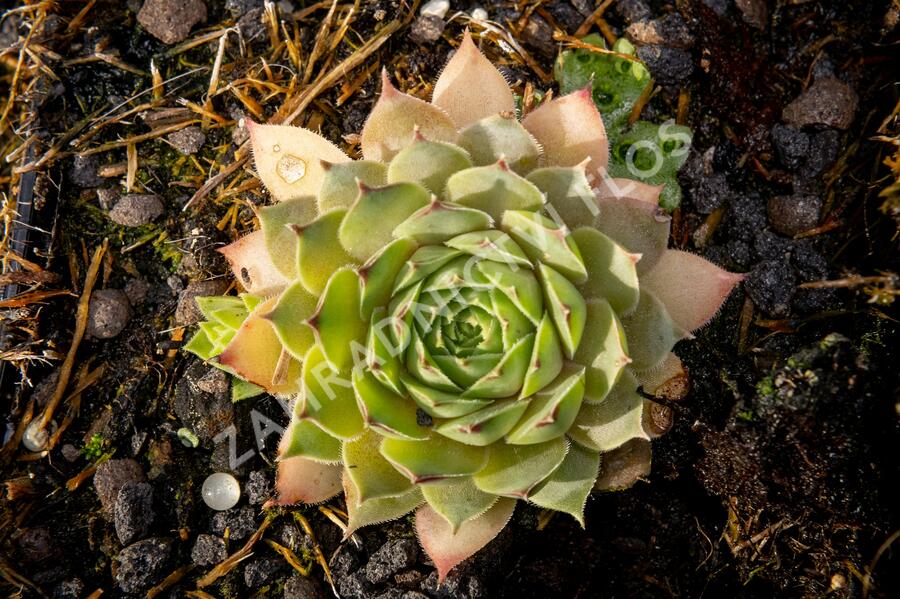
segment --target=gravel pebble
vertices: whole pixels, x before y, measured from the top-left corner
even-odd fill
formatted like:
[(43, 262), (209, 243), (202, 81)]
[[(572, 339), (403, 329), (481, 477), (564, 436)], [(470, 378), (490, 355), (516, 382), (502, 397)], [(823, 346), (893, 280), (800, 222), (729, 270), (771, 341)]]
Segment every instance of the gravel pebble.
[(84, 595), (85, 585), (83, 581), (77, 577), (71, 579), (65, 580), (57, 584), (53, 591), (53, 599), (79, 599)]
[(154, 194), (129, 194), (122, 197), (109, 212), (109, 218), (121, 226), (136, 227), (148, 224), (164, 213), (164, 206), (159, 196)]
[(42, 526), (22, 530), (16, 540), (16, 544), (24, 561), (30, 563), (39, 563), (47, 560), (54, 556), (57, 552), (57, 545), (49, 528)]
[(373, 584), (380, 584), (386, 581), (396, 574), (415, 565), (419, 552), (419, 546), (414, 539), (405, 538), (389, 541), (381, 546), (370, 558), (365, 568), (366, 579)]
[(166, 574), (167, 566), (172, 550), (171, 541), (159, 538), (151, 538), (132, 544), (121, 551), (118, 556), (118, 566), (115, 577), (120, 589), (128, 593), (136, 593), (146, 590), (151, 586), (159, 582)]
[(260, 505), (266, 501), (270, 496), (272, 492), (272, 482), (266, 471), (262, 470), (250, 471), (245, 489), (248, 501), (252, 505)]
[(744, 288), (758, 308), (772, 317), (783, 317), (788, 314), (796, 286), (796, 277), (790, 265), (782, 260), (768, 260), (760, 263), (752, 270), (744, 281)]
[(427, 45), (437, 41), (442, 35), (446, 25), (443, 19), (436, 15), (420, 15), (413, 23), (410, 29), (409, 37), (414, 42), (418, 44)]
[(98, 175), (99, 164), (99, 160), (96, 154), (85, 156), (81, 156), (76, 154), (68, 171), (69, 178), (76, 186), (84, 188), (97, 187), (103, 183), (103, 179)]
[(186, 155), (194, 154), (199, 151), (205, 142), (206, 136), (199, 127), (191, 126), (169, 134), (166, 138), (181, 154)]
[(264, 0), (225, 0), (225, 8), (233, 17), (238, 18), (251, 10), (262, 8), (264, 4)]
[[(206, 380), (212, 368), (202, 362), (196, 362), (188, 368), (183, 377), (176, 383), (174, 410), (183, 425), (189, 429), (203, 441), (210, 441), (234, 422), (234, 409), (227, 388), (220, 392), (210, 393), (203, 390), (200, 385), (206, 386), (213, 381)], [(220, 443), (224, 447), (228, 452), (228, 443)]]
[(813, 228), (818, 224), (822, 207), (822, 200), (818, 196), (809, 194), (795, 194), (787, 196), (776, 196), (769, 199), (767, 207), (768, 218), (773, 228), (780, 233), (792, 237), (802, 232)]
[(135, 482), (146, 482), (146, 477), (139, 463), (132, 459), (112, 459), (104, 462), (99, 465), (94, 475), (93, 481), (104, 511), (111, 519), (114, 515), (114, 507), (120, 490), (126, 483)]
[(128, 297), (123, 291), (116, 289), (95, 290), (91, 295), (87, 328), (87, 333), (97, 339), (108, 339), (118, 336), (131, 319), (132, 311)]
[(77, 461), (81, 456), (80, 452), (74, 445), (70, 444), (64, 444), (61, 448), (61, 452), (63, 456), (67, 461), (71, 463)]
[(153, 504), (153, 488), (149, 483), (137, 482), (127, 482), (120, 490), (114, 508), (114, 522), (117, 535), (122, 544), (126, 545), (147, 535), (150, 531), (155, 515)]
[(207, 16), (207, 8), (202, 0), (146, 0), (143, 5), (138, 15), (138, 21), (150, 34), (166, 44), (175, 44), (187, 38), (193, 26), (200, 22), (205, 21)]
[(639, 45), (652, 44), (658, 44), (671, 47), (686, 48), (693, 46), (695, 40), (682, 16), (676, 13), (671, 13), (657, 19), (634, 22), (626, 29), (626, 36), (634, 43)]
[(620, 14), (625, 21), (632, 23), (648, 19), (652, 16), (650, 8), (645, 0), (617, 0), (615, 4), (616, 11)]
[(528, 44), (547, 56), (554, 56), (557, 51), (557, 45), (553, 38), (553, 29), (546, 20), (538, 15), (533, 14), (529, 18), (522, 32), (522, 39)]
[(225, 559), (227, 556), (226, 544), (223, 538), (213, 535), (212, 534), (199, 534), (191, 551), (191, 558), (194, 564), (201, 566), (211, 566), (217, 564)]
[(655, 79), (662, 85), (675, 86), (689, 78), (693, 71), (693, 63), (691, 55), (686, 50), (679, 48), (673, 48), (656, 44), (649, 44), (638, 48), (636, 54), (644, 63)]
[(98, 203), (102, 209), (108, 211), (112, 208), (122, 195), (121, 190), (114, 188), (99, 188), (96, 190), (98, 201)]
[(197, 297), (208, 296), (214, 296), (223, 294), (229, 284), (223, 279), (211, 279), (213, 280), (196, 281), (189, 283), (187, 287), (179, 293), (178, 303), (175, 312), (175, 321), (177, 325), (184, 326), (195, 324), (203, 320), (204, 318), (195, 301)]
[(131, 278), (125, 283), (124, 291), (131, 305), (136, 306), (144, 302), (150, 290), (150, 285), (146, 280), (138, 278)]
[(735, 0), (735, 4), (742, 14), (744, 22), (756, 28), (761, 30), (765, 29), (768, 23), (768, 9), (765, 0)]
[(284, 589), (284, 599), (325, 599), (327, 595), (317, 580), (297, 574), (289, 579), (285, 584)]
[(283, 570), (285, 563), (281, 558), (269, 557), (263, 557), (258, 559), (248, 562), (244, 568), (244, 581), (246, 586), (251, 589), (255, 589), (260, 587), (269, 582)]
[(807, 90), (785, 107), (782, 116), (786, 122), (798, 128), (815, 124), (822, 124), (841, 129), (846, 129), (852, 124), (858, 104), (858, 96), (850, 86), (834, 77), (825, 77), (815, 81)]
[(249, 537), (257, 529), (258, 525), (256, 521), (256, 510), (247, 506), (218, 512), (213, 516), (211, 528), (213, 533), (223, 536), (227, 527), (230, 531), (229, 538), (234, 541), (240, 541)]
[(422, 591), (437, 599), (480, 599), (488, 597), (488, 593), (480, 579), (473, 575), (459, 574), (450, 573), (439, 586), (437, 580), (437, 572), (433, 571), (422, 584)]

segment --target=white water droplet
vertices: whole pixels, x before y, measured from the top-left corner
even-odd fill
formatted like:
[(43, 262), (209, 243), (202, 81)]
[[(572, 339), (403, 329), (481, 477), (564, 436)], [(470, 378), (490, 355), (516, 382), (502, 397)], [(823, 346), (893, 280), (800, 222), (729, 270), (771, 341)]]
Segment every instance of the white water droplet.
[(442, 18), (446, 15), (450, 7), (450, 2), (447, 0), (431, 0), (420, 8), (420, 14), (424, 16), (429, 15), (433, 15)]
[(39, 426), (41, 419), (40, 417), (35, 417), (26, 428), (23, 434), (22, 441), (23, 446), (30, 451), (35, 452), (43, 451), (46, 447), (50, 437), (57, 430), (57, 426), (55, 422), (51, 420), (43, 430), (39, 430)]
[(276, 153), (281, 151), (280, 145), (276, 144), (273, 147), (273, 152), (277, 152)]
[(228, 510), (233, 507), (238, 503), (240, 496), (240, 486), (236, 478), (230, 474), (222, 472), (218, 472), (212, 474), (206, 478), (202, 486), (201, 492), (203, 501), (211, 508), (218, 511)]
[(295, 156), (288, 154), (280, 159), (276, 166), (276, 173), (289, 184), (295, 183), (304, 177), (306, 170), (306, 162)]

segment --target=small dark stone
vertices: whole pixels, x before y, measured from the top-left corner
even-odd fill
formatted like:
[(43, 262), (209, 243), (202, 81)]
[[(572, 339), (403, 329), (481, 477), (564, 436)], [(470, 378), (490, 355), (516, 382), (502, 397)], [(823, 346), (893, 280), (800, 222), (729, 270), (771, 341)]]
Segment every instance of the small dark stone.
[(742, 14), (744, 22), (758, 29), (763, 30), (768, 23), (768, 8), (765, 0), (735, 0), (735, 4)]
[(245, 506), (224, 511), (218, 512), (213, 516), (211, 528), (214, 533), (224, 537), (226, 527), (229, 531), (229, 537), (231, 540), (238, 541), (248, 538), (258, 527), (256, 520), (256, 513), (253, 508)]
[(282, 559), (273, 557), (264, 557), (248, 562), (244, 568), (244, 581), (246, 586), (251, 589), (256, 589), (270, 582), (280, 573), (283, 568), (285, 563)]
[(833, 165), (841, 148), (841, 133), (834, 129), (827, 129), (813, 134), (810, 141), (809, 151), (805, 163), (805, 167), (801, 173), (804, 178), (811, 179), (816, 177)]
[(30, 563), (39, 563), (47, 560), (57, 554), (57, 545), (49, 528), (45, 527), (26, 528), (17, 538), (16, 543), (24, 561)]
[(84, 595), (85, 585), (83, 581), (77, 577), (67, 580), (65, 580), (57, 584), (53, 591), (53, 599), (79, 599)]
[[(250, 9), (238, 19), (237, 26), (241, 34), (248, 42), (262, 37), (265, 33), (266, 29), (264, 7)], [(236, 144), (240, 144), (249, 137), (246, 127), (237, 127), (232, 131), (233, 140)]]
[(479, 599), (486, 598), (488, 594), (484, 584), (476, 576), (451, 572), (439, 586), (437, 572), (433, 571), (422, 584), (421, 590), (437, 599)]
[(126, 283), (124, 291), (131, 305), (135, 306), (139, 305), (145, 301), (150, 289), (150, 284), (145, 280), (137, 278), (131, 278)]
[(746, 241), (738, 239), (733, 239), (728, 242), (726, 246), (726, 251), (729, 261), (739, 269), (743, 270), (749, 267), (752, 259), (751, 251), (751, 247)]
[(251, 471), (248, 477), (248, 480), (245, 486), (245, 490), (248, 500), (251, 505), (259, 505), (263, 503), (268, 499), (272, 492), (272, 482), (266, 471), (262, 470)]
[(186, 155), (194, 154), (199, 151), (205, 142), (206, 136), (199, 127), (191, 126), (169, 134), (166, 138), (181, 154)]
[(730, 0), (702, 0), (702, 3), (708, 7), (720, 17), (726, 16), (730, 4)]
[(68, 171), (69, 178), (76, 186), (84, 188), (97, 187), (103, 183), (103, 179), (98, 175), (99, 161), (96, 154), (85, 156), (75, 154), (72, 164)]
[(648, 19), (653, 15), (648, 4), (645, 0), (618, 0), (615, 4), (616, 11), (620, 14), (625, 21), (632, 23)]
[(326, 599), (327, 595), (317, 580), (297, 574), (293, 576), (285, 583), (284, 590), (284, 599)]
[(676, 86), (689, 78), (693, 71), (693, 62), (690, 53), (680, 48), (675, 48), (654, 44), (638, 47), (636, 54), (645, 64), (656, 80), (663, 85)]
[(588, 0), (573, 0), (572, 5), (562, 2), (558, 2), (547, 5), (545, 7), (555, 20), (567, 33), (571, 34), (575, 32), (584, 21), (585, 17), (590, 15), (593, 10), (589, 10), (587, 15), (585, 15), (581, 12), (581, 8), (590, 5)]
[(365, 568), (366, 579), (373, 584), (380, 584), (386, 581), (392, 576), (415, 565), (419, 550), (418, 544), (412, 539), (406, 538), (387, 542), (371, 556)]
[(147, 535), (150, 531), (155, 515), (153, 504), (153, 488), (149, 483), (137, 482), (127, 482), (120, 490), (114, 508), (114, 520), (117, 536), (122, 544), (126, 545)]
[(649, 21), (641, 21), (632, 23), (626, 30), (626, 34), (631, 41), (638, 45), (655, 44), (679, 48), (690, 48), (694, 43), (694, 38), (682, 16), (677, 13), (671, 13), (659, 18)]
[(766, 211), (766, 203), (759, 194), (742, 194), (733, 196), (729, 199), (726, 214), (726, 223), (729, 238), (739, 239), (749, 242), (753, 241), (757, 233), (766, 227), (767, 220)]
[(167, 566), (172, 550), (171, 541), (159, 538), (150, 538), (133, 544), (127, 547), (120, 552), (117, 558), (119, 562), (115, 577), (120, 589), (128, 593), (134, 593), (144, 591), (161, 580), (166, 573)]
[(233, 17), (238, 18), (240, 17), (249, 11), (255, 9), (262, 8), (264, 4), (264, 0), (225, 0), (225, 8)]
[(64, 458), (69, 462), (74, 462), (78, 460), (81, 456), (80, 452), (74, 445), (70, 444), (64, 444), (61, 448), (61, 452)]
[(416, 413), (416, 420), (418, 425), (424, 427), (431, 427), (433, 424), (433, 419), (430, 415), (420, 408), (417, 408)]
[(138, 15), (138, 21), (150, 34), (166, 44), (174, 44), (186, 39), (192, 27), (198, 23), (206, 20), (207, 14), (207, 8), (202, 0), (146, 0)]
[(214, 296), (223, 294), (228, 285), (226, 281), (222, 279), (211, 279), (213, 280), (196, 281), (192, 282), (182, 291), (179, 294), (178, 302), (175, 313), (175, 323), (181, 326), (185, 326), (197, 323), (205, 319), (200, 311), (196, 303), (196, 298), (206, 296)]
[(818, 223), (822, 207), (822, 200), (818, 196), (809, 194), (795, 194), (788, 196), (777, 196), (770, 198), (767, 208), (768, 218), (773, 228), (780, 233), (792, 237), (804, 231), (814, 228)]
[(146, 477), (140, 465), (134, 459), (112, 459), (104, 462), (99, 465), (94, 475), (93, 481), (104, 511), (109, 518), (114, 517), (114, 508), (120, 490), (126, 483), (135, 482), (146, 482)]
[[(197, 362), (188, 369), (176, 385), (174, 411), (184, 425), (203, 441), (210, 441), (234, 422), (234, 407), (228, 392), (227, 379), (223, 381), (220, 373), (214, 373), (214, 369), (201, 362)], [(226, 449), (228, 451), (228, 443), (223, 443)]]
[(87, 328), (87, 333), (91, 336), (98, 339), (108, 339), (118, 336), (130, 320), (132, 313), (130, 303), (127, 296), (123, 291), (116, 289), (95, 290), (91, 295)]
[(791, 248), (792, 242), (770, 230), (768, 227), (757, 232), (753, 239), (753, 249), (755, 257), (759, 260), (784, 260)]
[(340, 597), (348, 599), (368, 599), (372, 596), (371, 587), (367, 581), (363, 571), (359, 571), (336, 578), (336, 584), (338, 591)]
[(809, 151), (810, 143), (810, 136), (794, 128), (780, 124), (776, 124), (772, 130), (772, 140), (779, 158), (786, 167), (791, 170), (797, 170), (805, 164)]
[(690, 197), (699, 213), (704, 214), (709, 214), (724, 204), (732, 194), (725, 175), (721, 173), (715, 173), (709, 176), (699, 178), (695, 187), (690, 189)]
[(219, 563), (227, 557), (226, 543), (223, 538), (213, 535), (204, 533), (198, 535), (191, 551), (191, 558), (194, 564), (201, 566), (211, 566)]
[(783, 260), (771, 260), (760, 263), (752, 270), (744, 281), (744, 288), (757, 307), (768, 315), (775, 317), (783, 317), (788, 314), (792, 297), (796, 287), (796, 278), (792, 268)]
[(522, 32), (522, 39), (528, 44), (547, 56), (554, 56), (557, 51), (556, 43), (553, 38), (553, 30), (547, 21), (538, 15), (532, 14), (529, 18)]
[(443, 19), (436, 15), (420, 15), (413, 23), (410, 29), (409, 37), (414, 43), (425, 45), (430, 44), (438, 40), (442, 35), (446, 25)]
[(858, 104), (858, 97), (855, 91), (847, 84), (834, 77), (825, 77), (815, 81), (810, 87), (784, 109), (782, 116), (785, 121), (798, 128), (809, 125), (822, 124), (841, 129), (846, 129), (852, 124)]
[(154, 194), (129, 194), (122, 197), (109, 212), (109, 218), (121, 226), (136, 227), (148, 224), (164, 213), (164, 206), (159, 196)]
[(122, 196), (121, 190), (114, 188), (99, 188), (96, 190), (99, 206), (104, 210), (109, 211)]

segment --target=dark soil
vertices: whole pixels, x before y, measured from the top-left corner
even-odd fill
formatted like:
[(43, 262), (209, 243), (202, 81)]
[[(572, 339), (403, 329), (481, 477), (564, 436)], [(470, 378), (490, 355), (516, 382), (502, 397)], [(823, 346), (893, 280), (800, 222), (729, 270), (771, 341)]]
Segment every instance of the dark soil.
[[(302, 508), (315, 539), (290, 512), (278, 513), (262, 538), (290, 550), (306, 577), (262, 539), (248, 559), (193, 597), (327, 597), (329, 585), (314, 556), (322, 550), (341, 598), (625, 597), (900, 597), (900, 561), (894, 534), (900, 527), (900, 393), (900, 326), (889, 275), (900, 270), (896, 223), (880, 211), (879, 191), (888, 186), (884, 124), (897, 103), (897, 39), (887, 2), (720, 0), (616, 0), (604, 13), (605, 24), (619, 37), (628, 29), (660, 87), (642, 117), (659, 122), (679, 113), (695, 133), (691, 157), (680, 175), (685, 200), (674, 216), (672, 245), (697, 252), (748, 277), (712, 324), (675, 349), (691, 372), (692, 388), (668, 434), (653, 443), (653, 474), (628, 491), (591, 498), (584, 529), (560, 514), (544, 522), (539, 511), (520, 504), (510, 527), (439, 587), (407, 520), (361, 530), (350, 542), (317, 508)], [(18, 219), (7, 221), (6, 247), (38, 265), (38, 272), (4, 280), (4, 299), (31, 291), (68, 290), (72, 293), (5, 305), (2, 322), (2, 407), (8, 436), (49, 401), (73, 335), (75, 310), (93, 249), (110, 240), (94, 293), (104, 301), (76, 355), (72, 381), (55, 419), (59, 425), (77, 395), (81, 406), (50, 455), (31, 459), (13, 442), (3, 447), (0, 510), (0, 595), (30, 597), (141, 596), (168, 577), (159, 597), (186, 597), (214, 564), (240, 548), (264, 522), (274, 474), (274, 451), (286, 413), (271, 396), (231, 404), (226, 379), (178, 349), (196, 316), (189, 299), (228, 286), (225, 264), (215, 250), (252, 226), (253, 208), (268, 199), (244, 169), (182, 212), (184, 205), (208, 178), (234, 162), (242, 133), (234, 125), (254, 107), (271, 118), (286, 96), (249, 86), (250, 104), (220, 90), (206, 105), (217, 121), (191, 111), (205, 105), (217, 39), (183, 50), (155, 39), (137, 23), (142, 2), (100, 0), (74, 28), (67, 28), (84, 3), (60, 3), (39, 22), (32, 41), (45, 68), (23, 74), (3, 142), (5, 155), (29, 140), (0, 176), (18, 202)], [(358, 68), (324, 91), (295, 124), (316, 128), (349, 151), (376, 96), (379, 64), (386, 66), (400, 88), (425, 95), (467, 22), (452, 11), (474, 9), (477, 3), (455, 2), (446, 19), (410, 19)], [(481, 44), (522, 94), (526, 82), (547, 91), (558, 45), (553, 32), (572, 35), (600, 4), (585, 0), (485, 3), (489, 15), (524, 46), (532, 65), (487, 39)], [(243, 46), (230, 36), (217, 89), (243, 78), (267, 78), (259, 60), (274, 53), (262, 0), (207, 1), (207, 20), (193, 28), (188, 41), (230, 25), (240, 28)], [(319, 60), (317, 69), (331, 68), (409, 7), (389, 0), (363, 0), (333, 58)], [(286, 0), (277, 4), (284, 31), (299, 47), (302, 65), (309, 58), (328, 5)], [(79, 153), (197, 116), (189, 133), (140, 141), (134, 190), (153, 200), (129, 200), (124, 187), (128, 156), (124, 144), (80, 157)], [(234, 510), (213, 513), (200, 499), (200, 485), (210, 472), (228, 470), (231, 456), (244, 496)], [(20, 46), (39, 13), (33, 8), (9, 13), (0, 30), (5, 86), (11, 85)], [(164, 97), (133, 115), (99, 125), (152, 98), (151, 60), (166, 81)], [(880, 283), (824, 288), (802, 284), (854, 275), (881, 276)], [(283, 48), (269, 68), (283, 90), (295, 66)], [(10, 179), (10, 170), (48, 157)], [(259, 448), (253, 431), (269, 433)]]

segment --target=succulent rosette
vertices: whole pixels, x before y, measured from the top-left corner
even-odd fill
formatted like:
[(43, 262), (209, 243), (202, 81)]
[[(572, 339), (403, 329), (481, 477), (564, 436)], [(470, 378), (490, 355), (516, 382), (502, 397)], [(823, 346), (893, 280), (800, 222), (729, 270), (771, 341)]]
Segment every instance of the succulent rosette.
[(294, 127), (249, 124), (257, 172), (277, 203), (259, 210), (260, 229), (222, 249), (246, 293), (238, 297), (202, 298), (199, 305), (208, 319), (186, 348), (237, 376), (245, 387), (293, 397), (293, 416), (280, 444), (277, 485), (279, 503), (319, 503), (344, 491), (349, 517), (347, 535), (364, 525), (395, 519), (415, 510), (417, 535), (441, 575), (485, 545), (506, 525), (518, 500), (572, 515), (581, 523), (586, 501), (593, 488), (616, 488), (618, 464), (655, 433), (649, 396), (685, 375), (671, 347), (710, 319), (740, 278), (692, 254), (667, 248), (671, 220), (657, 205), (660, 187), (605, 177), (609, 143), (588, 89), (542, 103), (518, 122), (514, 98), (503, 76), (476, 48), (468, 34), (435, 85), (431, 103), (398, 92), (384, 74), (382, 92), (361, 134), (362, 160), (353, 161), (317, 133)]

